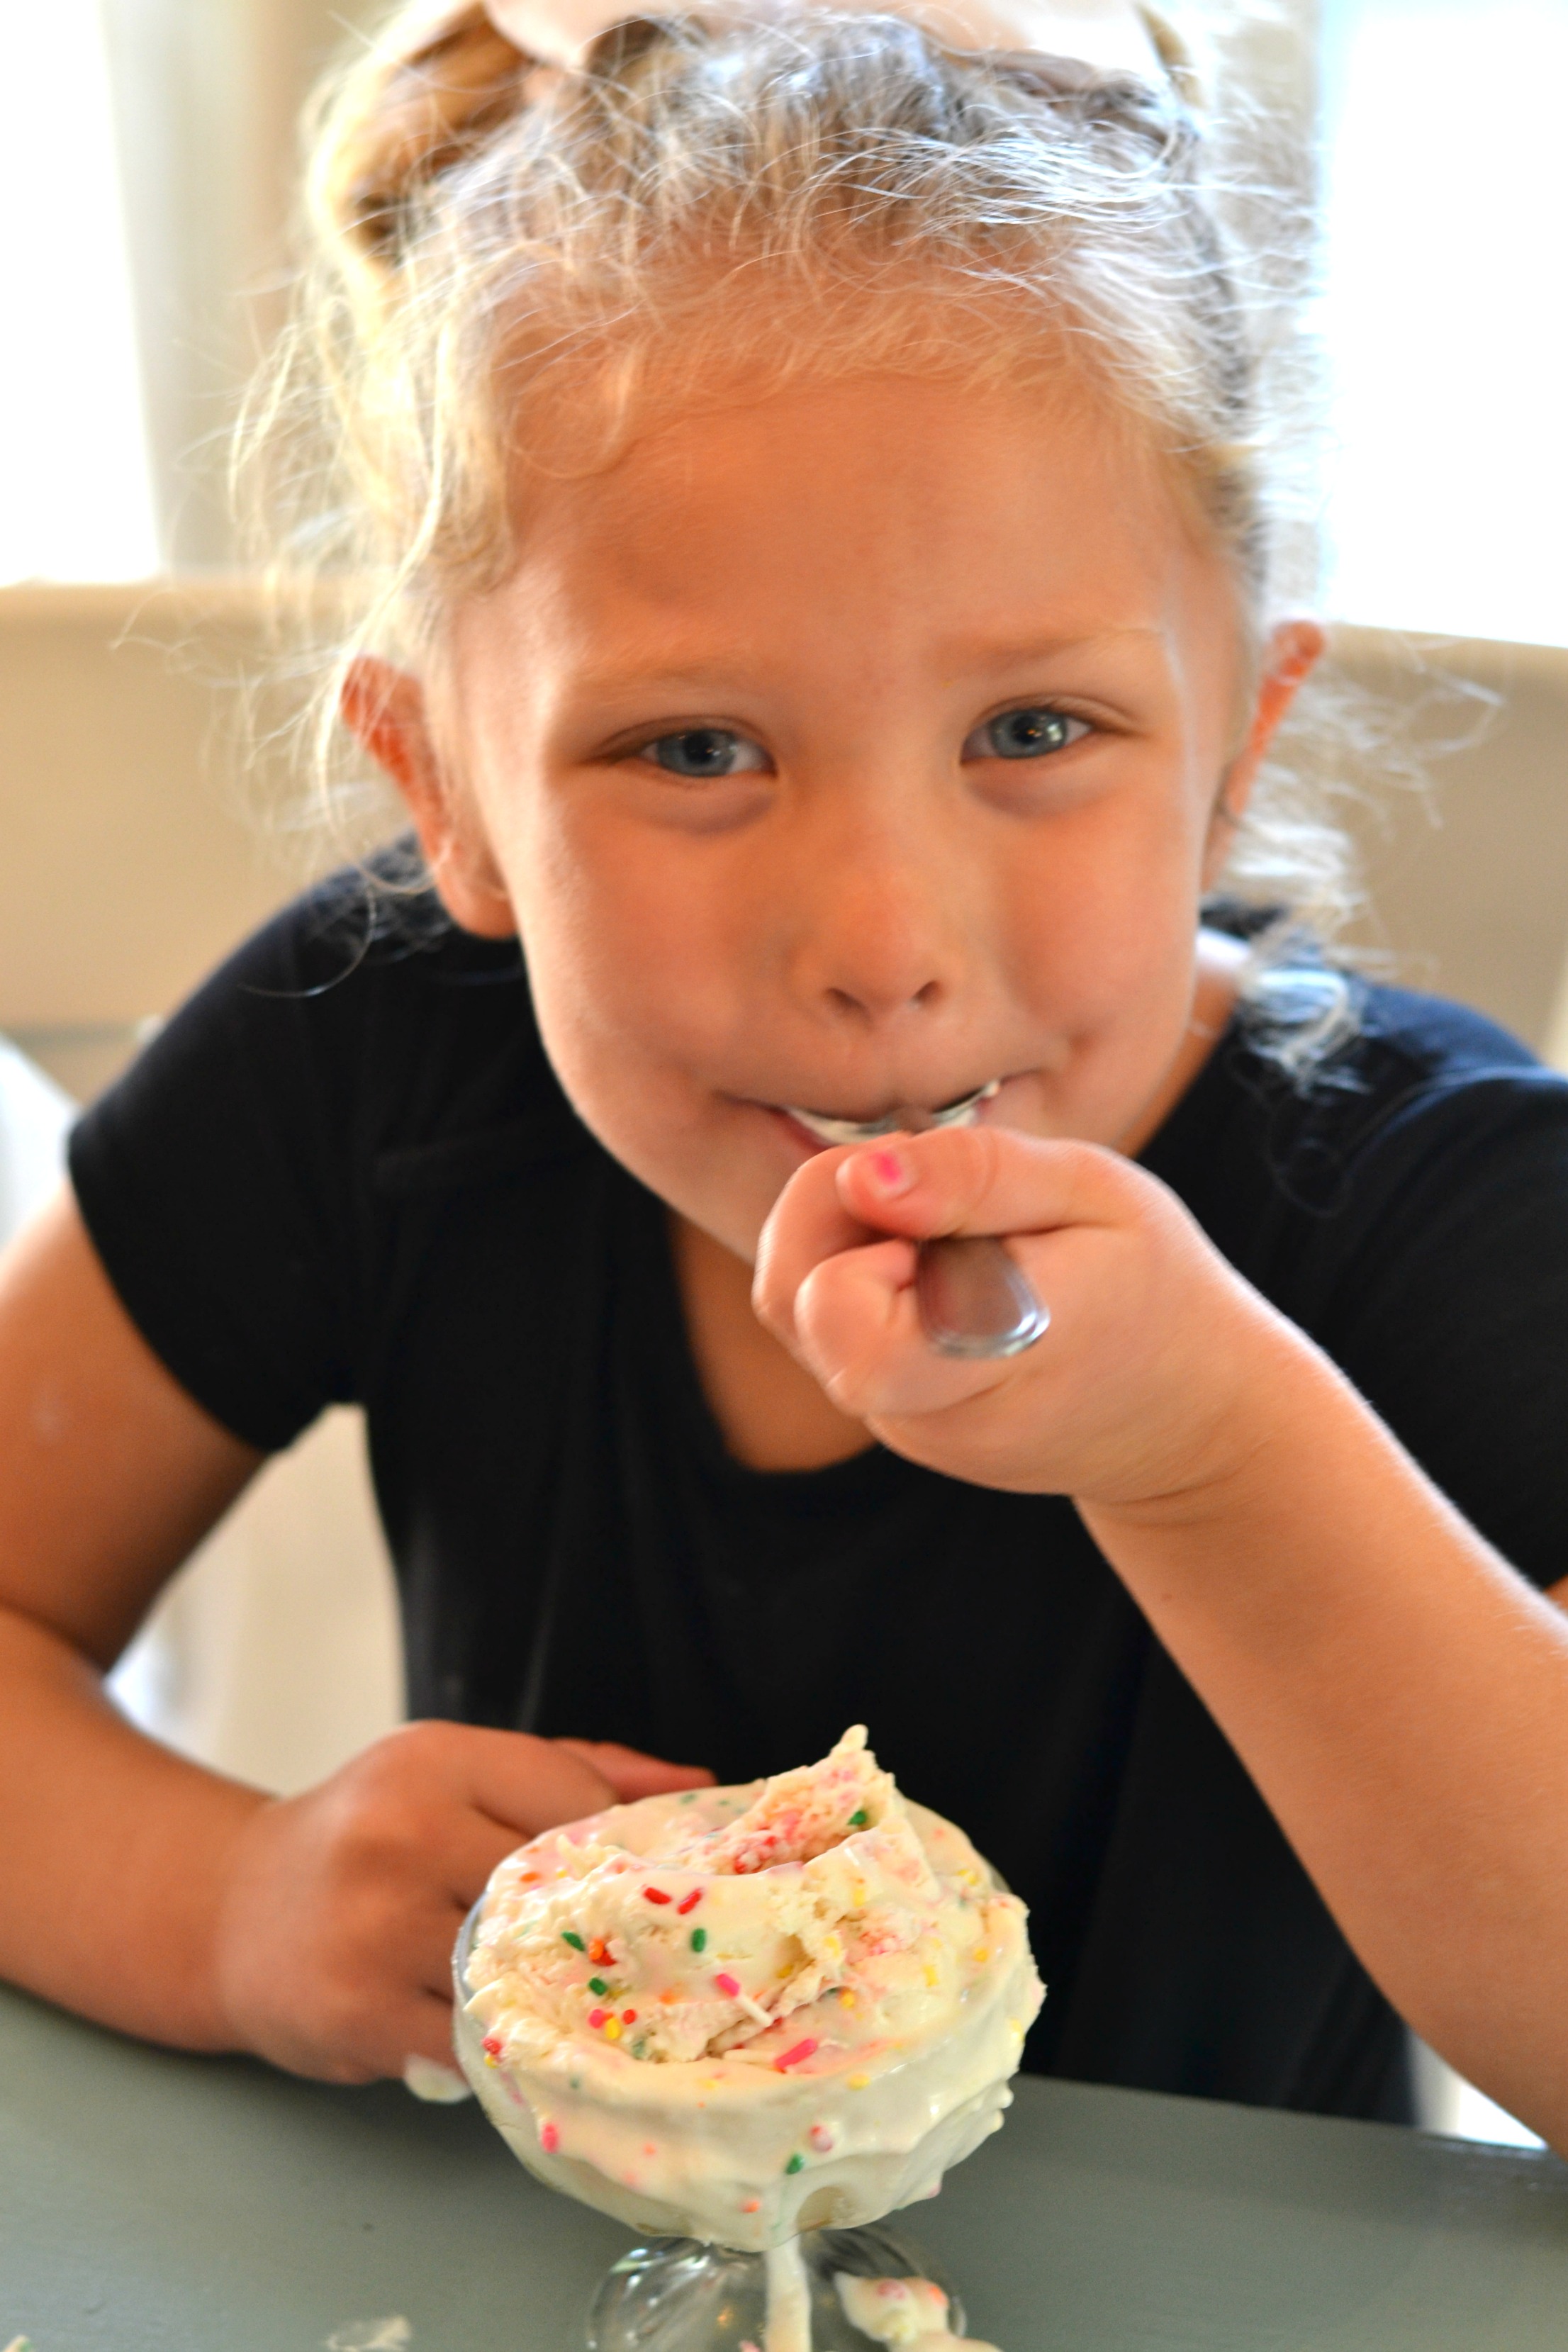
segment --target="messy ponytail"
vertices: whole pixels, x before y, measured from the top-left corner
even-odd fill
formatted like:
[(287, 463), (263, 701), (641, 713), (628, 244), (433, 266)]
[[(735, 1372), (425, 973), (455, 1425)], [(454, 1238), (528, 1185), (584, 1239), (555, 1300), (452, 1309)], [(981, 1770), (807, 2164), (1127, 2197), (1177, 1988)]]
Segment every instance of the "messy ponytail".
[[(587, 471), (608, 461), (652, 391), (694, 400), (714, 357), (778, 382), (882, 368), (1044, 385), (1067, 358), (1167, 474), (1232, 565), (1246, 640), (1256, 655), (1292, 583), (1288, 418), (1298, 380), (1274, 249), (1245, 248), (1226, 226), (1238, 210), (1256, 232), (1258, 195), (1228, 168), (1223, 128), (1198, 131), (1185, 56), (1159, 20), (1150, 19), (1168, 69), (1160, 84), (1045, 56), (949, 51), (908, 19), (756, 0), (756, 14), (628, 21), (602, 35), (571, 72), (526, 58), (471, 1), (404, 8), (317, 100), (308, 193), (310, 252), (295, 331), (251, 423), (251, 448), (284, 460), (267, 491), (270, 513), (293, 504), (284, 563), (332, 572), (359, 604), (319, 707), (321, 773), (332, 773), (337, 677), (362, 646), (416, 664), (430, 654), (454, 601), (504, 578), (531, 462)], [(1344, 845), (1302, 784), (1273, 778), (1238, 830), (1225, 887), (1326, 933), (1348, 903)]]
[(310, 226), (322, 244), (338, 250), (342, 267), (383, 265), (393, 260), (407, 238), (416, 205), (433, 183), (471, 156), (521, 110), (531, 64), (493, 24), (479, 0), (468, 0), (402, 49), (392, 27), (341, 78), (324, 84), (312, 109), (313, 155), (306, 182)]

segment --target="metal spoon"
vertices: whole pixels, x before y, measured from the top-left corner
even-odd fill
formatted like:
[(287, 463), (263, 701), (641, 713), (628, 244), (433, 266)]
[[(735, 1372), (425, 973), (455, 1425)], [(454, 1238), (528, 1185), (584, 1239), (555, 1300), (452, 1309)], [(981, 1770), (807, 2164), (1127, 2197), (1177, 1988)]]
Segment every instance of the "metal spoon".
[[(961, 1358), (998, 1359), (1019, 1353), (1034, 1344), (1049, 1326), (1050, 1313), (1001, 1241), (995, 1236), (943, 1236), (918, 1244), (915, 1289), (921, 1323), (930, 1345), (939, 1353)], [(826, 1144), (862, 1144), (889, 1134), (973, 1125), (980, 1106), (996, 1094), (1000, 1081), (994, 1081), (937, 1110), (909, 1105), (897, 1107), (879, 1121), (855, 1121), (790, 1108), (789, 1115)]]

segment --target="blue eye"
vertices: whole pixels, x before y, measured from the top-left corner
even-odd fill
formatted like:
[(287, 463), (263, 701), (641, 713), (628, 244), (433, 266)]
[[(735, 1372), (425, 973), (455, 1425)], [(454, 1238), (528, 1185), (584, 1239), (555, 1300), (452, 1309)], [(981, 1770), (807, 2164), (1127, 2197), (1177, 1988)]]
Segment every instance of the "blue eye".
[(1051, 707), (1035, 706), (1005, 712), (977, 728), (963, 746), (966, 758), (993, 757), (1015, 761), (1035, 759), (1062, 751), (1091, 731), (1088, 722)]
[(768, 762), (760, 747), (731, 730), (714, 727), (693, 727), (659, 737), (646, 745), (641, 755), (672, 774), (698, 781), (763, 770)]

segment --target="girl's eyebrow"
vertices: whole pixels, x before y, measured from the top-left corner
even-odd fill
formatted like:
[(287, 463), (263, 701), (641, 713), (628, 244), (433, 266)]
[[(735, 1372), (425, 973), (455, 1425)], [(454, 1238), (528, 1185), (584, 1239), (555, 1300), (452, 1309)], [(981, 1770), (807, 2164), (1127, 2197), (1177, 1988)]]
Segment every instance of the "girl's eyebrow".
[[(751, 643), (726, 647), (709, 640), (686, 646), (663, 646), (643, 657), (611, 663), (601, 658), (572, 677), (574, 691), (591, 695), (627, 691), (700, 690), (707, 684), (729, 686), (758, 677), (757, 648)], [(1163, 646), (1168, 633), (1154, 624), (1125, 623), (1063, 636), (1038, 630), (1002, 641), (976, 635), (941, 640), (931, 647), (932, 661), (943, 673), (980, 675), (1074, 656), (1109, 651), (1131, 640), (1152, 640)]]
[(974, 672), (1024, 667), (1033, 662), (1112, 650), (1131, 640), (1151, 640), (1163, 646), (1168, 640), (1168, 631), (1153, 623), (1117, 623), (1097, 629), (1056, 635), (1046, 630), (1032, 630), (1016, 637), (999, 641), (976, 635), (951, 639), (939, 648), (942, 660)]

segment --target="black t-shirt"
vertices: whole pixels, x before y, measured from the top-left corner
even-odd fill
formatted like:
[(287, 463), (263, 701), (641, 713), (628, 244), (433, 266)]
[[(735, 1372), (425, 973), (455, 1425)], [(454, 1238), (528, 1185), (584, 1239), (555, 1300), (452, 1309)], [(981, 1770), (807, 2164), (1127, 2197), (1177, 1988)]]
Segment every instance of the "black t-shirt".
[[(518, 950), (443, 929), (416, 906), (385, 931), (351, 877), (289, 908), (208, 983), (75, 1130), (70, 1166), (87, 1225), (128, 1311), (175, 1377), (220, 1422), (259, 1448), (281, 1448), (333, 1399), (365, 1406), (376, 1488), (400, 1581), (413, 1713), (626, 1741), (742, 1780), (819, 1755), (857, 1719), (910, 1795), (960, 1821), (1024, 1897), (1048, 1997), (1026, 2063), (1060, 2075), (1351, 2115), (1408, 2113), (1403, 2031), (1352, 1956), (1230, 1747), (1062, 1498), (993, 1493), (920, 1468), (880, 1448), (816, 1473), (759, 1474), (727, 1455), (689, 1356), (662, 1208), (577, 1121), (542, 1055)], [(1362, 1033), (1302, 1097), (1235, 1027), (1142, 1156), (1247, 1278), (1323, 1345), (1460, 1508), (1528, 1578), (1547, 1585), (1568, 1570), (1568, 1087), (1477, 1014), (1376, 986), (1363, 992)]]

